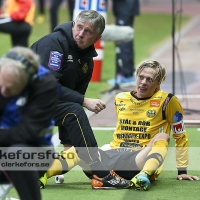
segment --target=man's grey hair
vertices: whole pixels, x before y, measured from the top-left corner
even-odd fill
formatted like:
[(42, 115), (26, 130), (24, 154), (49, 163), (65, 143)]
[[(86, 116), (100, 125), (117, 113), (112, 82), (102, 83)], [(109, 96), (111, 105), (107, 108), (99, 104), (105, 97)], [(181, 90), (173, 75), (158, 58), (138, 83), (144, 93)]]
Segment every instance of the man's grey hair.
[[(10, 49), (8, 53), (0, 59), (0, 69), (3, 67), (9, 67), (15, 75), (20, 79), (19, 81), (27, 82), (29, 78), (33, 75), (37, 73), (38, 69), (40, 63), (39, 56), (30, 49), (29, 48), (17, 46), (11, 49)], [(27, 62), (23, 62), (20, 60), (12, 58), (12, 55), (10, 58), (9, 54), (12, 53), (12, 52), (17, 54)], [(26, 64), (26, 63), (28, 63), (28, 68)]]
[(78, 21), (83, 22), (84, 22), (88, 23), (92, 25), (96, 28), (96, 33), (97, 31), (98, 35), (101, 35), (102, 34), (105, 28), (105, 20), (103, 16), (101, 14), (94, 10), (84, 10), (80, 12), (75, 21), (78, 22)]

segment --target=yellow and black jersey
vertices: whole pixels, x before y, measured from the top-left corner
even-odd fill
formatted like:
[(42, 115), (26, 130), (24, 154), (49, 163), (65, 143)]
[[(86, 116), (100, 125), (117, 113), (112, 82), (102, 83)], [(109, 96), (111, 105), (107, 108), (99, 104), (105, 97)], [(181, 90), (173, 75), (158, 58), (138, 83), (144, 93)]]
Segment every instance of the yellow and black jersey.
[(115, 102), (115, 107), (117, 118), (117, 122), (116, 129), (114, 133), (114, 140), (110, 144), (111, 148), (124, 147), (131, 148), (135, 150), (140, 150), (147, 146), (147, 145), (156, 134), (163, 133), (170, 135), (171, 129), (173, 132), (173, 138), (175, 139), (176, 147), (182, 147), (180, 148), (176, 148), (177, 164), (177, 168), (186, 168), (188, 164), (188, 136), (184, 128), (183, 115), (183, 110), (177, 97), (169, 93), (159, 90), (150, 98), (138, 98), (134, 93), (136, 92), (122, 92), (116, 95)]

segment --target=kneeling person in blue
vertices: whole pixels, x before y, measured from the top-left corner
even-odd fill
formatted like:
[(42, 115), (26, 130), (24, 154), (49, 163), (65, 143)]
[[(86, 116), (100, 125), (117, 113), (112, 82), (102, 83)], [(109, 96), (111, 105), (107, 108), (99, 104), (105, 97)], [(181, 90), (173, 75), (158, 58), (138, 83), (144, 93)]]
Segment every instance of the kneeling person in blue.
[[(58, 91), (57, 86), (57, 82), (53, 75), (45, 68), (39, 64), (39, 56), (28, 48), (22, 47), (14, 47), (4, 56), (0, 60), (0, 131), (0, 142), (1, 150), (6, 152), (4, 153), (12, 152), (12, 155), (17, 157), (19, 162), (23, 161), (18, 157), (23, 156), (23, 148), (25, 151), (26, 155), (34, 155), (34, 153), (39, 153), (44, 150), (43, 155), (48, 150), (53, 152), (51, 140), (52, 131), (54, 124), (53, 116), (57, 101), (57, 95)], [(21, 200), (41, 200), (40, 190), (38, 184), (38, 178), (47, 170), (44, 168), (39, 168), (34, 166), (26, 168), (23, 165), (20, 169), (15, 167), (11, 168), (7, 166), (0, 168), (0, 184), (10, 183), (15, 187)], [(35, 157), (32, 157), (25, 162), (28, 162), (36, 163)], [(51, 165), (52, 160), (50, 156), (47, 160), (47, 167)], [(6, 160), (7, 162), (11, 162), (11, 160)]]

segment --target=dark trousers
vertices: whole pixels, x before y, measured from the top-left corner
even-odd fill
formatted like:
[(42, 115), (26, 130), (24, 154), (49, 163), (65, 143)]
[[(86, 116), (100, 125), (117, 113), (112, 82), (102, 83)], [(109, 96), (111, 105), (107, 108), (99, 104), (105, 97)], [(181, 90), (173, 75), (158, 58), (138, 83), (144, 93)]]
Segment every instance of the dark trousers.
[(44, 14), (45, 12), (45, 0), (38, 0), (38, 2), (39, 14)]
[[(38, 181), (40, 176), (39, 175), (37, 171), (0, 171), (0, 184), (2, 183), (6, 184), (5, 183), (11, 182), (17, 191), (20, 198), (20, 200), (41, 200), (40, 188), (39, 187)], [(7, 177), (8, 179), (10, 181), (7, 181)]]
[(55, 116), (55, 123), (59, 128), (59, 137), (61, 141), (62, 144), (70, 144), (75, 147), (78, 152), (79, 157), (85, 161), (87, 163), (91, 162), (97, 159), (98, 159), (98, 153), (97, 155), (98, 147), (97, 142), (91, 127), (87, 116), (83, 108), (80, 104), (72, 102), (65, 102), (59, 101), (57, 106), (57, 110)]
[[(40, 177), (47, 171), (48, 167), (52, 164), (53, 160), (53, 154), (51, 154), (51, 156), (45, 158), (41, 160), (41, 159), (36, 156), (37, 157), (33, 157), (38, 159), (23, 159), (22, 160), (23, 156), (18, 159), (17, 159), (17, 163), (18, 163), (17, 167), (22, 166), (19, 164), (24, 164), (24, 162), (29, 163), (33, 163), (33, 166), (28, 167), (26, 166), (19, 168), (16, 169), (16, 167), (10, 168), (2, 167), (0, 164), (0, 184), (11, 183), (13, 184), (19, 195), (21, 200), (41, 200), (41, 197), (40, 190), (38, 182), (39, 178)], [(16, 152), (20, 151), (24, 152), (24, 156), (27, 155), (38, 155), (45, 152), (45, 154), (47, 150), (51, 150), (52, 153), (54, 153), (53, 147), (43, 148), (45, 147), (34, 147), (30, 145), (20, 144), (16, 145), (13, 145), (9, 147), (3, 148), (5, 147), (1, 147), (1, 151), (4, 152), (11, 153), (17, 156)], [(38, 163), (38, 160), (47, 164), (49, 165), (45, 168), (40, 168), (34, 164)], [(6, 160), (4, 156), (1, 160), (2, 163), (6, 163), (4, 161), (8, 162), (9, 163), (15, 163), (16, 161), (16, 160), (10, 159)]]
[[(134, 40), (127, 42), (123, 42), (119, 44), (116, 44), (116, 73), (124, 76), (127, 77), (133, 76), (134, 70), (135, 72), (134, 65)], [(126, 15), (122, 15), (118, 16), (115, 16), (116, 20), (116, 25), (123, 26), (128, 26), (133, 27), (134, 21), (134, 16)]]
[[(51, 28), (51, 32), (52, 32), (54, 28), (58, 25), (58, 9), (63, 0), (51, 0), (50, 11), (50, 18)], [(73, 19), (73, 13), (75, 2), (75, 0), (68, 0), (69, 15), (70, 21)]]
[(31, 26), (27, 23), (23, 21), (18, 22), (14, 21), (7, 22), (5, 23), (1, 23), (2, 20), (0, 20), (0, 32), (7, 33), (11, 35), (12, 46), (21, 46), (28, 47), (28, 39), (31, 33)]

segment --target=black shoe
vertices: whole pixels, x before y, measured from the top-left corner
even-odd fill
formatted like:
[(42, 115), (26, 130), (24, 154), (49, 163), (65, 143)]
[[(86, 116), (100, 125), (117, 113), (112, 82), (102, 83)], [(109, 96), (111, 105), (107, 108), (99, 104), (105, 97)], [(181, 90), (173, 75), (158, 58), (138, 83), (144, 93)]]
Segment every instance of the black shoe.
[(126, 189), (130, 188), (130, 181), (123, 178), (118, 175), (112, 170), (109, 172), (111, 173), (106, 176), (107, 177), (99, 178), (98, 176), (94, 175), (93, 176), (91, 184), (93, 189)]

